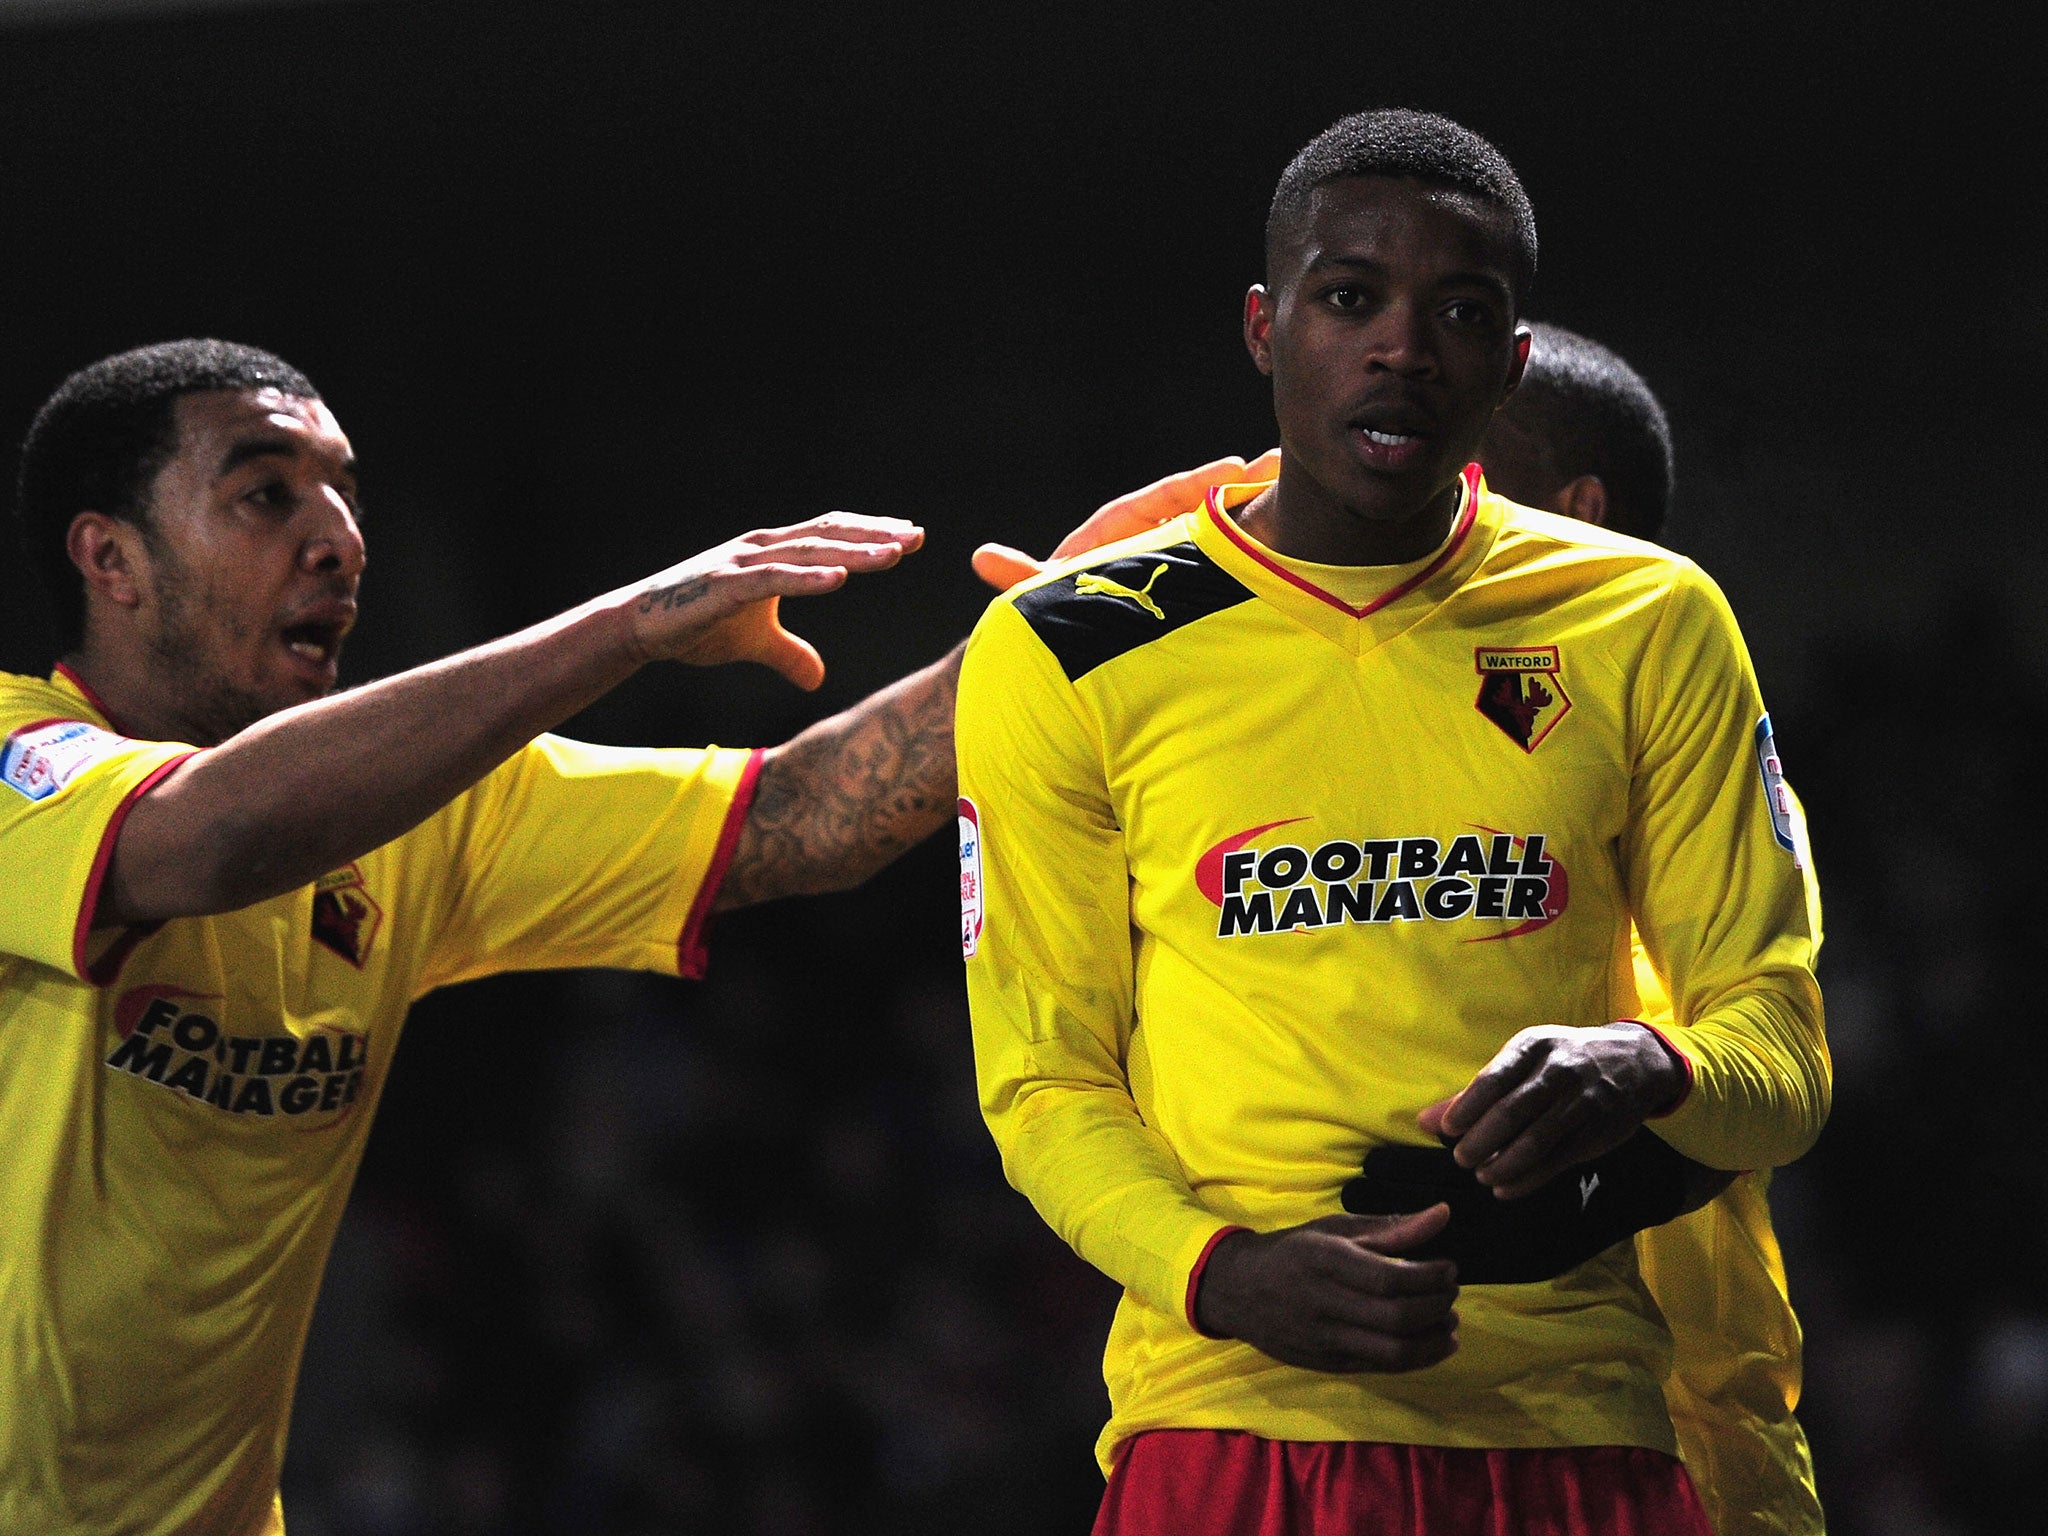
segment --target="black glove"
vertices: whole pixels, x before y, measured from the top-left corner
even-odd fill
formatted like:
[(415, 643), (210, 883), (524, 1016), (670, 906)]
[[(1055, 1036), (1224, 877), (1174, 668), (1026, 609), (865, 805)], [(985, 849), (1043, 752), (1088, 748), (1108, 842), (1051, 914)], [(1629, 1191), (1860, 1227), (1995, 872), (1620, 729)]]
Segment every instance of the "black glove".
[(1670, 1221), (1685, 1209), (1689, 1170), (1698, 1167), (1646, 1128), (1639, 1128), (1626, 1142), (1599, 1157), (1566, 1170), (1527, 1196), (1502, 1200), (1454, 1161), (1450, 1148), (1392, 1144), (1375, 1147), (1365, 1157), (1362, 1174), (1342, 1187), (1343, 1209), (1356, 1214), (1397, 1215), (1421, 1211), (1443, 1201), (1452, 1214), (1443, 1233), (1402, 1257), (1454, 1260), (1460, 1285), (1529, 1283), (1555, 1278), (1643, 1229)]

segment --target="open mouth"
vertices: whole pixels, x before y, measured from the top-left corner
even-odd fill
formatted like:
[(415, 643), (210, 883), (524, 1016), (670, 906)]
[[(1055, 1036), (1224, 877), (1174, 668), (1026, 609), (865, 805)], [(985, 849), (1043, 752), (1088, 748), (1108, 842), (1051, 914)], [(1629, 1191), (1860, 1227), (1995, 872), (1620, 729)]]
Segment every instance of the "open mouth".
[(328, 668), (334, 664), (347, 629), (346, 623), (309, 621), (285, 627), (280, 634), (286, 648), (296, 657), (315, 667)]
[(1354, 419), (1348, 424), (1353, 441), (1362, 459), (1372, 467), (1390, 471), (1404, 468), (1425, 452), (1431, 438), (1423, 422), (1406, 418), (1406, 412), (1367, 419)]

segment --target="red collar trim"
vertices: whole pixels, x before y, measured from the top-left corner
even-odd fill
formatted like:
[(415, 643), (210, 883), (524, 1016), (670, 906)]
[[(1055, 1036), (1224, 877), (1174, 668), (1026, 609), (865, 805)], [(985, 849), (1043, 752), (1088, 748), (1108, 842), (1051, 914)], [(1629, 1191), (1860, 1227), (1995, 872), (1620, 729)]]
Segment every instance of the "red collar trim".
[(1215, 527), (1250, 559), (1292, 585), (1353, 618), (1365, 618), (1414, 591), (1442, 570), (1457, 554), (1476, 520), (1480, 471), (1478, 463), (1470, 463), (1461, 473), (1463, 492), (1461, 511), (1447, 545), (1427, 566), (1363, 606), (1353, 606), (1276, 562), (1247, 538), (1220, 507), (1221, 486), (1211, 487), (1204, 504)]
[(114, 718), (112, 713), (90, 685), (63, 661), (55, 663), (54, 671), (70, 683), (117, 734), (128, 735)]

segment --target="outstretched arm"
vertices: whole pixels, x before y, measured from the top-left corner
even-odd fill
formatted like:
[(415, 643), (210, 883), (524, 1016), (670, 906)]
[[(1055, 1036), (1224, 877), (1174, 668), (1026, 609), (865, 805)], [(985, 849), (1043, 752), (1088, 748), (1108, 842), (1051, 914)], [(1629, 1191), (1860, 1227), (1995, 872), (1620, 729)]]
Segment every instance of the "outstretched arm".
[(815, 650), (780, 628), (778, 597), (830, 591), (854, 572), (884, 569), (918, 546), (923, 533), (906, 522), (835, 515), (792, 527), (748, 533), (650, 578), (507, 638), (339, 695), (281, 712), (186, 760), (137, 802), (119, 833), (95, 915), (96, 924), (141, 922), (233, 910), (295, 888), (388, 841), (420, 822), (535, 737), (597, 699), (649, 661), (762, 661), (809, 688), (823, 675)]
[(956, 795), (953, 718), (962, 647), (767, 753), (733, 862), (719, 891), (716, 909), (725, 910), (785, 896), (845, 889), (858, 885), (953, 818)]

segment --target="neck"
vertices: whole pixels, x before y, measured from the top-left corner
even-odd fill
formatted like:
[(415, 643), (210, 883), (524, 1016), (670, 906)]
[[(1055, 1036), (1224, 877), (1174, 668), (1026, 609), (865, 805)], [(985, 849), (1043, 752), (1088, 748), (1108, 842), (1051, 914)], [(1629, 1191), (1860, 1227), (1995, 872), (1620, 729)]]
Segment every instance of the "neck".
[(1291, 474), (1284, 458), (1278, 482), (1247, 504), (1237, 521), (1253, 536), (1280, 554), (1312, 563), (1343, 566), (1399, 565), (1422, 558), (1444, 542), (1458, 513), (1462, 496), (1462, 478), (1456, 479), (1409, 514), (1392, 516), (1351, 506), (1302, 474)]
[(90, 643), (62, 657), (59, 662), (110, 726), (122, 734), (140, 740), (175, 741), (203, 747), (218, 745), (223, 735), (175, 703), (179, 691), (152, 686), (148, 667), (126, 664)]

